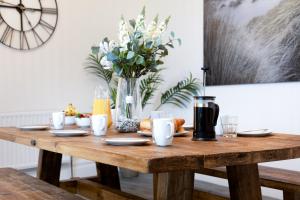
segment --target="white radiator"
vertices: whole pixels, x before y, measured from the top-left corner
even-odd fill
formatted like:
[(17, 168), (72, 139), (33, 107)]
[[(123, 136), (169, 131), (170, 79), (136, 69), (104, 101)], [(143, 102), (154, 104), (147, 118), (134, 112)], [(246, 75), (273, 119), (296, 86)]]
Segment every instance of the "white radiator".
[[(38, 150), (34, 148), (5, 141), (0, 140), (0, 167), (11, 167), (21, 169), (33, 168), (37, 166), (38, 156)], [(0, 113), (0, 127), (13, 127), (25, 125), (32, 125), (49, 124), (49, 120), (52, 112), (43, 112), (37, 112), (15, 113)]]

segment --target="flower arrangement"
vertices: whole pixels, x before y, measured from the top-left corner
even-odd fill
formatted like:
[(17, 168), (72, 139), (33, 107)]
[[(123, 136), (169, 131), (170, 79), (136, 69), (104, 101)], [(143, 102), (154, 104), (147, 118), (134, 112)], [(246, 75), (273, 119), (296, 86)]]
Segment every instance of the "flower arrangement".
[[(118, 42), (104, 38), (100, 43), (98, 47), (92, 47), (92, 52), (87, 59), (86, 68), (87, 70), (104, 81), (109, 89), (112, 102), (110, 107), (115, 108), (116, 104), (117, 90), (117, 76), (125, 78), (141, 77), (140, 86), (140, 93), (143, 108), (150, 104), (155, 93), (164, 81), (161, 76), (161, 71), (165, 69), (160, 66), (163, 64), (162, 58), (168, 55), (168, 48), (174, 48), (174, 41), (181, 45), (181, 40), (175, 37), (175, 33), (171, 32), (167, 42), (163, 43), (170, 18), (170, 16), (160, 23), (157, 15), (147, 26), (145, 23), (145, 7), (135, 21), (134, 19), (126, 22), (122, 16), (119, 26), (119, 40)], [(159, 109), (166, 104), (172, 104), (179, 107), (186, 107), (191, 100), (193, 95), (197, 95), (201, 88), (200, 81), (190, 75), (173, 86), (161, 94), (160, 99), (160, 103), (155, 109)]]
[(162, 58), (168, 55), (168, 48), (174, 48), (174, 40), (181, 44), (181, 40), (175, 37), (174, 32), (171, 32), (169, 39), (165, 44), (163, 41), (163, 37), (166, 31), (170, 18), (170, 17), (159, 23), (157, 15), (152, 22), (148, 25), (145, 24), (145, 9), (144, 7), (141, 13), (136, 20), (132, 19), (127, 23), (122, 16), (119, 26), (119, 40), (118, 42), (105, 38), (99, 43), (101, 56), (100, 64), (107, 70), (112, 70), (118, 76), (124, 78), (138, 78), (150, 72), (158, 72), (158, 66), (163, 64)]

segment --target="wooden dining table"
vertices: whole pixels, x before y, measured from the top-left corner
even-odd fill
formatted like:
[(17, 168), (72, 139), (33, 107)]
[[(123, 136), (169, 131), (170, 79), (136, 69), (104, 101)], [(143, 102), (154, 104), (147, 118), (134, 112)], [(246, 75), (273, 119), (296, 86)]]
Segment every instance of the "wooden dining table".
[(96, 137), (91, 134), (87, 136), (77, 137), (57, 137), (49, 133), (49, 130), (41, 131), (25, 131), (15, 128), (0, 128), (0, 139), (37, 148), (40, 149), (37, 176), (38, 178), (54, 185), (59, 185), (59, 181), (62, 157), (63, 154), (93, 161), (96, 163), (98, 178), (98, 182), (105, 186), (115, 190), (120, 190), (120, 184), (117, 167), (121, 167), (144, 173), (153, 173), (153, 191), (154, 199), (161, 200), (173, 199), (188, 200), (193, 198), (194, 176), (194, 171), (201, 168), (206, 168), (226, 166), (229, 184), (231, 200), (257, 200), (262, 198), (258, 170), (258, 163), (299, 158), (300, 156), (300, 136), (285, 134), (275, 134), (265, 137), (246, 137), (230, 138), (218, 137), (216, 141), (191, 141), (191, 133), (185, 137), (175, 137), (171, 146), (165, 147), (160, 147), (150, 142), (146, 145), (142, 146), (114, 146), (108, 145), (104, 142), (104, 138), (117, 137), (142, 137), (135, 133), (127, 134), (123, 134), (116, 132), (113, 128), (109, 129), (107, 135), (103, 137)]

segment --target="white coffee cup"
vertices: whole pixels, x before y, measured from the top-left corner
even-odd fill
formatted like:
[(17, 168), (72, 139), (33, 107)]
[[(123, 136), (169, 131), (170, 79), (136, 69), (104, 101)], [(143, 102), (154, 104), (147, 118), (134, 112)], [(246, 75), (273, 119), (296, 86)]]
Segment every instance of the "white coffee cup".
[(152, 135), (154, 142), (156, 145), (161, 146), (168, 146), (172, 144), (173, 138), (175, 131), (174, 120), (171, 118), (160, 118), (158, 119), (153, 119), (153, 124), (152, 131), (153, 135)]
[(168, 117), (165, 111), (151, 111), (150, 117), (151, 119), (164, 118), (169, 117), (169, 115)]
[(105, 114), (101, 115), (94, 115), (91, 117), (92, 125), (92, 130), (94, 135), (97, 136), (101, 136), (106, 135), (107, 129), (107, 115)]
[(65, 113), (63, 112), (56, 112), (52, 113), (52, 123), (53, 129), (63, 129), (65, 124)]

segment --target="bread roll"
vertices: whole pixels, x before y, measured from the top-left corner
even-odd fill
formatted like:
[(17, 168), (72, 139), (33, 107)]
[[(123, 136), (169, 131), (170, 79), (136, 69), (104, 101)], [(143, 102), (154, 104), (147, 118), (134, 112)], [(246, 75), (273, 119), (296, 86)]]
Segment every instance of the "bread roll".
[[(151, 128), (152, 120), (150, 119), (145, 119), (140, 122), (140, 130), (146, 132), (151, 132), (152, 126)], [(181, 132), (185, 130), (182, 127), (182, 126), (185, 122), (185, 120), (183, 119), (174, 119), (174, 124), (176, 133), (177, 132)]]
[(182, 126), (185, 122), (185, 120), (183, 119), (174, 119), (175, 130), (176, 132), (180, 131), (180, 130)]
[(140, 124), (140, 130), (151, 130), (151, 119), (145, 119), (141, 121)]

